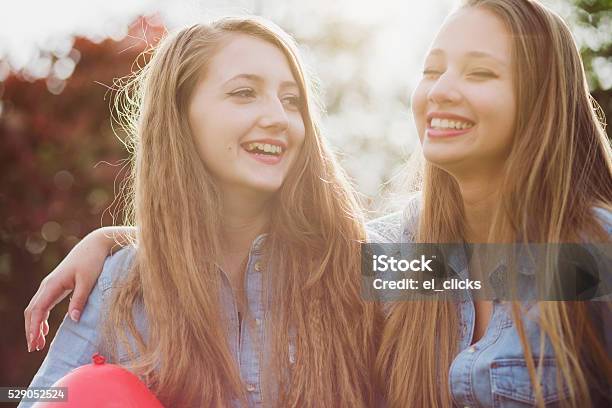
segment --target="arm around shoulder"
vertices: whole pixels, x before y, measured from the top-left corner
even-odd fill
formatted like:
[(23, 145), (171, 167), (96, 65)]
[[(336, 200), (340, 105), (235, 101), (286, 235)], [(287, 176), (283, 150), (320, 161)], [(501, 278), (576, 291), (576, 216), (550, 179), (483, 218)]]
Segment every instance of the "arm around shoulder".
[[(101, 329), (105, 312), (105, 301), (114, 280), (125, 275), (135, 254), (135, 248), (127, 247), (106, 258), (102, 272), (88, 299), (87, 304), (78, 323), (66, 316), (59, 328), (49, 348), (47, 355), (38, 371), (28, 387), (49, 387), (72, 370), (80, 366), (90, 363), (93, 355), (99, 350)], [(30, 407), (33, 403), (23, 402), (18, 407)]]

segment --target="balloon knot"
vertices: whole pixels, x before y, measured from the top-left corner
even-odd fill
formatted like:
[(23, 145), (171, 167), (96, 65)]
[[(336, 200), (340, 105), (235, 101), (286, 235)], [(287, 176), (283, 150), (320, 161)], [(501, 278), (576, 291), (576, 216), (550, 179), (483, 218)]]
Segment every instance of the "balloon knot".
[(100, 365), (105, 363), (105, 357), (98, 353), (95, 353), (92, 358), (93, 363), (96, 365)]

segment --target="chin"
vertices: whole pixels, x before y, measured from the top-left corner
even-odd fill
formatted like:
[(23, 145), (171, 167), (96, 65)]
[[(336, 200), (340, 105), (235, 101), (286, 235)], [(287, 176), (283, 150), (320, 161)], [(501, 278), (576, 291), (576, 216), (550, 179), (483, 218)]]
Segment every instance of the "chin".
[(423, 154), (427, 162), (443, 167), (445, 165), (452, 165), (462, 160), (464, 155), (458, 155), (456, 151), (449, 151), (449, 149), (441, 149), (437, 148), (426, 148), (423, 150)]
[(257, 180), (249, 183), (249, 187), (255, 191), (265, 194), (273, 194), (279, 191), (283, 183), (276, 180), (273, 181), (269, 180)]

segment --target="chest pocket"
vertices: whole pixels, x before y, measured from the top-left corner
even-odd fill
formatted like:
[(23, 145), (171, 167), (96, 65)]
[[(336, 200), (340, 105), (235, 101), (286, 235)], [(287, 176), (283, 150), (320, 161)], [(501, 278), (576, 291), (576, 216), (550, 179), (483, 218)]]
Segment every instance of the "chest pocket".
[[(531, 381), (526, 363), (524, 359), (499, 359), (492, 362), (490, 370), (493, 403), (493, 407), (502, 408), (521, 408), (534, 406), (536, 403), (535, 391)], [(558, 403), (564, 394), (559, 393), (557, 383), (557, 372), (556, 363), (553, 358), (544, 358), (542, 366), (541, 384), (544, 403), (548, 406), (558, 406)], [(537, 367), (537, 360), (534, 362)]]

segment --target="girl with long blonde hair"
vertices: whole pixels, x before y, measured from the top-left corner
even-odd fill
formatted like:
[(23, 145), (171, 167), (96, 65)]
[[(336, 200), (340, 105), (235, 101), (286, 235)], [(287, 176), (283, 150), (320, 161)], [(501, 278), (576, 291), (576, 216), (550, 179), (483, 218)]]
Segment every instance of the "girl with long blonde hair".
[[(365, 237), (362, 218), (352, 190), (321, 135), (317, 122), (318, 110), (311, 84), (293, 40), (279, 28), (263, 19), (235, 17), (187, 27), (162, 39), (149, 63), (124, 87), (120, 111), (133, 146), (133, 188), (127, 192), (131, 207), (128, 227), (99, 231), (96, 236), (83, 241), (75, 256), (89, 256), (92, 266), (101, 263), (99, 250), (88, 253), (93, 245), (105, 246), (103, 259), (114, 241), (104, 236), (119, 233), (125, 247), (107, 259), (101, 274), (90, 281), (93, 293), (83, 292), (82, 304), (64, 320), (31, 386), (48, 386), (72, 368), (86, 363), (99, 347), (140, 376), (166, 406), (370, 406), (375, 402), (371, 375), (374, 357), (375, 313), (373, 305), (361, 300), (359, 287), (360, 243)], [(49, 326), (44, 322), (28, 336), (29, 347), (41, 349)], [(26, 310), (26, 320), (47, 319), (48, 312), (37, 307)]]
[[(392, 215), (376, 221), (370, 226), (380, 241), (435, 243), (536, 243), (591, 242), (610, 243), (612, 186), (610, 146), (589, 94), (580, 57), (569, 31), (560, 18), (537, 2), (526, 0), (471, 0), (449, 17), (435, 41), (426, 62), (424, 76), (413, 97), (413, 109), (425, 158), (422, 191), (402, 215)], [(429, 300), (391, 303), (377, 360), (377, 378), (390, 407), (504, 406), (542, 406), (550, 404), (597, 406), (607, 403), (611, 371), (609, 351), (604, 348), (602, 331), (609, 331), (609, 307), (607, 303), (563, 302), (539, 302), (534, 305), (517, 302), (483, 301), (446, 302)], [(83, 310), (92, 273), (86, 273), (86, 265), (95, 272), (111, 242), (100, 230), (80, 244), (41, 287), (26, 312), (26, 333), (34, 333), (28, 344), (43, 346), (48, 309), (65, 290), (75, 289), (69, 308), (71, 312)], [(470, 273), (471, 263), (462, 264), (463, 272)]]
[[(568, 28), (559, 16), (533, 0), (468, 0), (444, 22), (427, 55), (422, 78), (412, 97), (412, 107), (425, 159), (422, 192), (404, 216), (400, 240), (424, 243), (610, 243), (612, 228), (612, 152), (594, 101), (590, 97), (579, 53)], [(611, 367), (609, 343), (606, 351), (604, 331), (610, 331), (610, 310), (608, 302), (542, 301), (528, 304), (517, 301), (419, 301), (397, 302), (390, 306), (377, 360), (377, 374), (391, 407), (422, 407), (477, 406), (510, 407), (561, 405), (576, 407), (610, 406)], [(473, 264), (469, 259), (455, 264), (455, 270), (473, 277)], [(610, 279), (610, 263), (601, 271)]]

